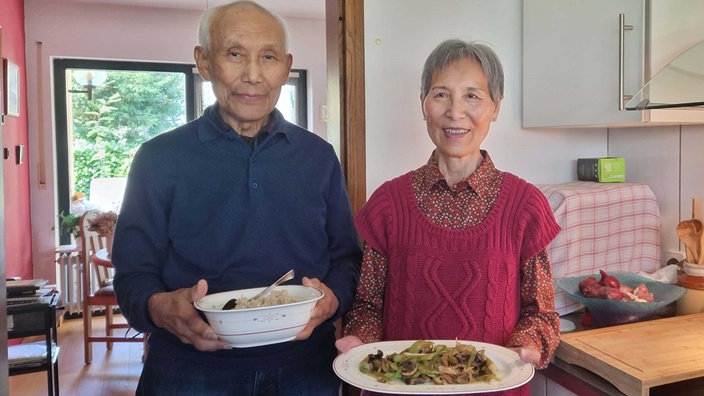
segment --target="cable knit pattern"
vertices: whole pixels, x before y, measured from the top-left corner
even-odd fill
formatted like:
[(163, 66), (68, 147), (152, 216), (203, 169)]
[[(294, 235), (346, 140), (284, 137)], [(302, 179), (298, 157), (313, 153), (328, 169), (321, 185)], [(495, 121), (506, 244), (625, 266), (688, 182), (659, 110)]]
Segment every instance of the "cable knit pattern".
[[(526, 346), (535, 348), (542, 354), (538, 369), (546, 366), (559, 341), (557, 314), (554, 310), (549, 259), (545, 248), (560, 230), (545, 199), (536, 188), (515, 176), (496, 170), (488, 154), (483, 151), (484, 160), (478, 169), (462, 182), (449, 187), (432, 156), (425, 166), (389, 182), (374, 192), (354, 221), (366, 243), (360, 285), (352, 309), (346, 317), (344, 334), (355, 334), (365, 342), (405, 338), (418, 339), (459, 338), (493, 343), (511, 347)], [(529, 386), (524, 386), (491, 395), (529, 395)], [(362, 395), (378, 395), (363, 390)]]
[(457, 230), (437, 226), (424, 217), (415, 203), (411, 183), (411, 172), (382, 185), (358, 215), (356, 224), (364, 240), (376, 250), (389, 258), (388, 276), (385, 301), (384, 339), (476, 339), (501, 345), (505, 343), (519, 316), (520, 302), (520, 266), (518, 255), (523, 260), (535, 254), (550, 242), (558, 231), (553, 222), (539, 221), (544, 211), (550, 212), (536, 195), (541, 193), (531, 185), (511, 174), (505, 173), (500, 195), (484, 221), (473, 227)]
[[(510, 347), (529, 346), (542, 352), (538, 368), (546, 367), (559, 341), (557, 314), (554, 310), (549, 261), (545, 247), (560, 232), (545, 199), (536, 188), (515, 176), (496, 170), (487, 152), (482, 152), (484, 160), (478, 169), (462, 182), (449, 187), (432, 156), (426, 165), (384, 185), (372, 195), (354, 221), (365, 241), (365, 253), (360, 284), (352, 309), (347, 316), (343, 334), (355, 334), (365, 342), (405, 338), (458, 338), (488, 342)], [(524, 386), (491, 395), (529, 396), (529, 386)], [(520, 284), (519, 289), (511, 286), (516, 278)], [(363, 390), (362, 395), (378, 395)]]

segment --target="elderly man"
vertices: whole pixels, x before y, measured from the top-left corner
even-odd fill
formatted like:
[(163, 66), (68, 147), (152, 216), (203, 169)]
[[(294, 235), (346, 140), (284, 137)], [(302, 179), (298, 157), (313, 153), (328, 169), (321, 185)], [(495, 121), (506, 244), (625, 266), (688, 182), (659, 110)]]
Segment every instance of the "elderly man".
[[(334, 321), (349, 309), (358, 280), (361, 251), (354, 225), (341, 168), (332, 146), (316, 135), (284, 120), (280, 112), (274, 108), (292, 64), (284, 21), (252, 1), (241, 1), (207, 10), (203, 16), (194, 55), (200, 75), (211, 82), (218, 103), (206, 109), (202, 117), (144, 143), (133, 160), (115, 236), (112, 258), (116, 271), (114, 285), (122, 309), (132, 327), (151, 334), (149, 350), (136, 394), (151, 395), (205, 394), (290, 395), (338, 395), (339, 383), (330, 366), (336, 354)], [(298, 277), (290, 282), (313, 286), (325, 294), (315, 307), (311, 320), (293, 341), (252, 348), (234, 348), (221, 340), (193, 307), (193, 301), (214, 292), (267, 285), (293, 267)]]

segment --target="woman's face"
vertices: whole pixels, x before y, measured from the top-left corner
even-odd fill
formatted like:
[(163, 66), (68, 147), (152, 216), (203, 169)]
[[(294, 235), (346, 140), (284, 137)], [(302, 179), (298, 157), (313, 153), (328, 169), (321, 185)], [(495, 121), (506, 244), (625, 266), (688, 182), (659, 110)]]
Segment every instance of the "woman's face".
[(421, 102), (429, 136), (436, 147), (435, 151), (439, 160), (452, 158), (463, 159), (478, 158), (481, 143), (487, 136), (491, 122), (495, 120), (499, 113), (501, 98), (494, 102), (490, 96), (486, 77), (480, 65), (469, 58), (455, 61), (433, 75), (429, 92), (425, 99), (421, 98)]

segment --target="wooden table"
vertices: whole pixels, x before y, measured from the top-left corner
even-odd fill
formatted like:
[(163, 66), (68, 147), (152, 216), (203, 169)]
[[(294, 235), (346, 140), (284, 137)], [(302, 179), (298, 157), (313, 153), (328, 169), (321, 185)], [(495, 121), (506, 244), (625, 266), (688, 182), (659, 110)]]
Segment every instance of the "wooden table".
[(655, 320), (565, 334), (561, 334), (561, 342), (555, 354), (556, 357), (568, 363), (582, 367), (604, 378), (625, 394), (629, 396), (648, 396), (652, 387), (698, 378), (704, 377), (704, 313)]

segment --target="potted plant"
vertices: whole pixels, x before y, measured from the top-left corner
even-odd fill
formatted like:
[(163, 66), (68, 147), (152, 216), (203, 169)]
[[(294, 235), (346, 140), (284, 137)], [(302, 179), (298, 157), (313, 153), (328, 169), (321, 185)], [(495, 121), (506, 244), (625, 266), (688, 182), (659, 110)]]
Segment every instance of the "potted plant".
[(80, 238), (79, 217), (71, 212), (67, 214), (62, 211), (58, 216), (59, 220), (60, 232), (63, 236), (64, 235), (68, 234), (72, 236), (77, 240), (81, 239)]

